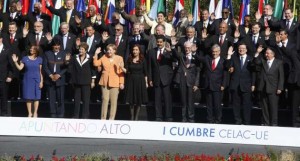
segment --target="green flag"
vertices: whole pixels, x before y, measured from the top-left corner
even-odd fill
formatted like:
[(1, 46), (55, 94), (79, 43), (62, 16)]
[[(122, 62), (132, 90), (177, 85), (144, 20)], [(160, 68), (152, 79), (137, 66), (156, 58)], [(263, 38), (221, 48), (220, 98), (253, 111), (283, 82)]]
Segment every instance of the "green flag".
[(284, 0), (277, 0), (275, 5), (275, 9), (274, 16), (275, 17), (278, 19), (282, 19), (282, 14), (284, 6)]
[(158, 12), (166, 12), (165, 1), (166, 0), (159, 0), (157, 11)]
[[(60, 25), (60, 17), (56, 15), (53, 14), (52, 25), (52, 35), (56, 35), (58, 33)], [(62, 7), (62, 2), (61, 0), (57, 0), (55, 6), (56, 9), (58, 9)]]

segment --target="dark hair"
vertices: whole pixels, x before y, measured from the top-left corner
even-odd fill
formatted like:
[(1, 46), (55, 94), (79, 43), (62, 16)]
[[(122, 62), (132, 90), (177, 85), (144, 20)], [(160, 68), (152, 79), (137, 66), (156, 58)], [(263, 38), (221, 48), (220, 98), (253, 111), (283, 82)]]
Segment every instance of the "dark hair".
[(83, 42), (78, 46), (83, 48), (87, 51), (89, 47), (89, 45), (87, 43)]
[(161, 39), (165, 42), (165, 36), (163, 35), (157, 35), (155, 36), (156, 40)]
[[(34, 56), (38, 57), (40, 53), (40, 50), (39, 46), (35, 45), (33, 45), (29, 48), (33, 48), (36, 52), (36, 55)], [(30, 51), (29, 50), (29, 52), (30, 52)]]
[(282, 32), (284, 32), (284, 34), (288, 35), (288, 31), (285, 29), (280, 29), (279, 33)]
[(162, 14), (165, 18), (166, 16), (165, 12), (161, 11), (157, 13), (157, 17), (159, 14)]
[(131, 49), (131, 51), (130, 55), (128, 59), (128, 63), (132, 63), (133, 61), (133, 49), (134, 47), (138, 47), (139, 51), (140, 51), (139, 58), (139, 62), (137, 63), (140, 63), (144, 61), (144, 54), (142, 52), (141, 46), (138, 44), (134, 44)]

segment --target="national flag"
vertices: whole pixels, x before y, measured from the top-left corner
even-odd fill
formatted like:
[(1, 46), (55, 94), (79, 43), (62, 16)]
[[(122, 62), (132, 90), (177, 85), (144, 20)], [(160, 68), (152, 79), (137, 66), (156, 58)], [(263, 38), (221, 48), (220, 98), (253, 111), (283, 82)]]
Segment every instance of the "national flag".
[(297, 17), (298, 10), (296, 8), (294, 11), (294, 21), (298, 22), (298, 15)]
[(166, 12), (166, 9), (165, 0), (159, 0), (158, 9), (157, 7), (157, 12)]
[(37, 0), (31, 0), (30, 4), (31, 2), (30, 8), (30, 12), (33, 12), (34, 10), (34, 5), (36, 2), (40, 2)]
[(146, 0), (140, 0), (140, 5), (142, 6), (146, 6)]
[(175, 8), (174, 13), (173, 21), (172, 22), (173, 26), (176, 26), (179, 21), (180, 16), (180, 12), (183, 8), (184, 10), (184, 0), (176, 0)]
[[(98, 7), (98, 3), (97, 3), (99, 0), (89, 0), (89, 2), (88, 2), (88, 6), (93, 5), (96, 7), (96, 13), (99, 13), (99, 7)], [(84, 0), (83, 0), (83, 4), (84, 4)], [(78, 0), (78, 1), (81, 1), (81, 0)], [(100, 2), (100, 3), (102, 3)], [(78, 3), (78, 2), (77, 2)], [(78, 5), (78, 4), (77, 5)]]
[[(130, 15), (134, 15), (136, 11), (135, 2), (136, 1), (130, 0), (126, 0), (125, 12)], [(128, 27), (129, 33), (131, 30), (131, 26), (132, 28), (131, 24), (127, 21), (125, 23)], [(125, 19), (121, 16), (124, 20), (125, 22)]]
[(29, 0), (22, 0), (22, 14), (25, 15), (27, 14), (29, 10), (29, 6), (30, 4)]
[(219, 0), (219, 1), (215, 10), (215, 18), (217, 19), (222, 18), (222, 10), (223, 0)]
[[(58, 33), (60, 25), (60, 17), (56, 15), (53, 15), (52, 24), (52, 35), (56, 35)], [(61, 8), (62, 6), (62, 0), (56, 0), (55, 7), (57, 9)]]
[(240, 25), (244, 24), (244, 18), (246, 15), (250, 15), (250, 0), (241, 0), (240, 9), (239, 19), (239, 23)]
[(146, 11), (149, 12), (150, 10), (151, 3), (150, 0), (146, 0)]
[(158, 11), (158, 5), (160, 0), (154, 0), (153, 4), (152, 5), (149, 13), (148, 16), (153, 19), (156, 19)]
[(262, 16), (263, 12), (264, 4), (264, 0), (259, 0), (258, 3), (258, 11)]
[(275, 17), (279, 19), (283, 18), (282, 17), (282, 14), (284, 5), (284, 1), (282, 0), (277, 0), (275, 4), (274, 17)]
[(105, 23), (107, 24), (112, 23), (112, 16), (115, 11), (115, 0), (108, 0), (105, 13), (104, 18)]
[(102, 14), (103, 13), (102, 8), (102, 0), (98, 0), (96, 1), (98, 8), (98, 13)]
[(234, 18), (233, 8), (232, 1), (233, 0), (223, 0), (222, 7), (222, 9), (227, 8), (229, 9), (230, 13), (229, 17), (230, 19)]
[(294, 0), (293, 3), (293, 11), (294, 17), (295, 19), (297, 14), (296, 7), (296, 1), (298, 0)]
[[(49, 11), (46, 7), (46, 0), (41, 0), (42, 8), (42, 13), (44, 13), (52, 17), (52, 12), (51, 14), (50, 9)], [(52, 1), (49, 1), (51, 7), (52, 5), (53, 7)]]
[(200, 12), (198, 0), (193, 0), (192, 4), (193, 6), (192, 10), (193, 20), (192, 24), (194, 25), (200, 18)]
[(81, 17), (81, 18), (85, 15), (83, 14), (86, 10), (85, 0), (84, 2), (84, 0), (79, 0), (77, 1), (76, 10), (80, 13)]
[(209, 9), (209, 14), (210, 14), (215, 12), (215, 0), (210, 0)]

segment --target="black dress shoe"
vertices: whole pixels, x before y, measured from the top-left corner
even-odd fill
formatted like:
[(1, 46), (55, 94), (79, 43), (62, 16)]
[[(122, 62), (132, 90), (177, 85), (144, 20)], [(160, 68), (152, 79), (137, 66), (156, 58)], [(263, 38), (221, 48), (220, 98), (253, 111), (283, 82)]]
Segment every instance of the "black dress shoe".
[(156, 118), (155, 121), (162, 121), (162, 119), (160, 118)]

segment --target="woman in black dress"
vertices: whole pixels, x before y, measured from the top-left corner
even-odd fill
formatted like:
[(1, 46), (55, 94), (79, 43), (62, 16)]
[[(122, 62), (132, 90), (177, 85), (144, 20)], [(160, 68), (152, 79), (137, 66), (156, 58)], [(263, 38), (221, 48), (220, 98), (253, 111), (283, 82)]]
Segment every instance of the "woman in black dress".
[(125, 89), (126, 103), (127, 101), (130, 105), (131, 120), (138, 120), (138, 117), (141, 105), (147, 103), (148, 101), (147, 86), (148, 88), (147, 81), (147, 70), (146, 61), (142, 53), (141, 52), (141, 48), (137, 43), (135, 46), (134, 44), (129, 58), (125, 65), (126, 70)]

